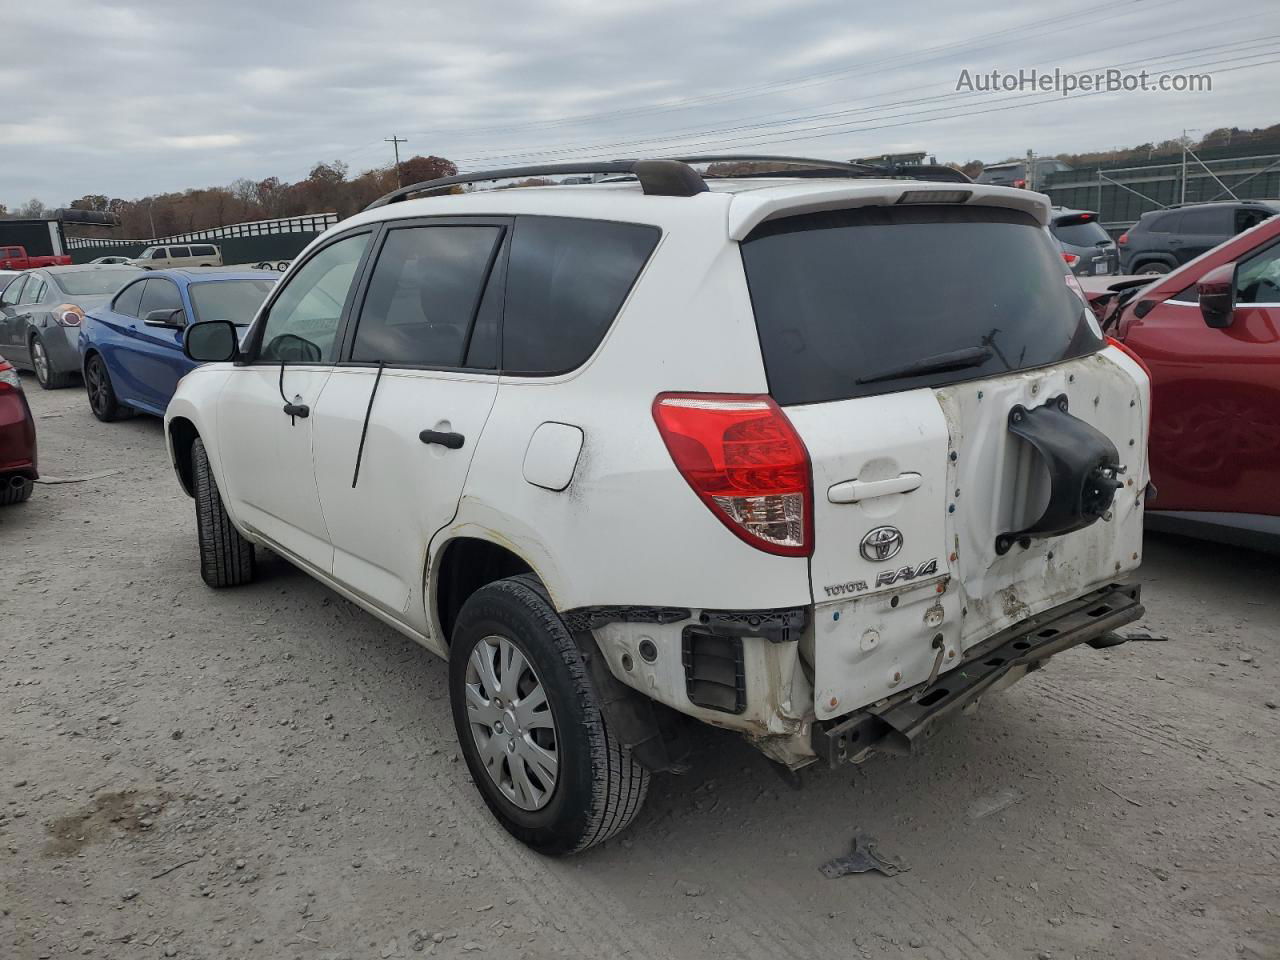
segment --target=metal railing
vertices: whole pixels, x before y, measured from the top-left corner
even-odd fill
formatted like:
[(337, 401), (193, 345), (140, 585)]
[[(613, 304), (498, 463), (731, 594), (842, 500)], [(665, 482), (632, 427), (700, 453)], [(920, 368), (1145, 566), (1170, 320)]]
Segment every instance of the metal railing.
[(240, 223), (197, 231), (148, 239), (127, 239), (70, 237), (66, 238), (67, 247), (72, 249), (110, 247), (125, 245), (157, 245), (173, 243), (205, 242), (292, 233), (321, 233), (335, 225), (339, 219), (336, 213), (315, 214)]

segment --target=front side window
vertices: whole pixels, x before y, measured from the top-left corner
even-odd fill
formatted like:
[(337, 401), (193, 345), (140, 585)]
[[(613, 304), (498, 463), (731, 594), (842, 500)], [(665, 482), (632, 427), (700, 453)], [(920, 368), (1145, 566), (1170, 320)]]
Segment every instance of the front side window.
[(1245, 208), (1235, 211), (1235, 232), (1239, 233), (1251, 228), (1274, 215), (1271, 211), (1260, 208)]
[(139, 312), (142, 293), (146, 280), (133, 283), (122, 290), (113, 303), (112, 309), (116, 314), (135, 318), (139, 317)]
[(361, 233), (338, 240), (311, 257), (287, 282), (267, 314), (257, 359), (266, 362), (298, 361), (335, 362), (338, 345), (337, 335), (344, 307), (358, 267), (370, 241), (370, 233)]
[(147, 247), (137, 255), (136, 259), (151, 259), (155, 257), (157, 251), (155, 247)]
[(569, 371), (584, 363), (600, 343), (662, 235), (655, 226), (604, 221), (548, 217), (520, 217), (516, 220), (508, 267), (501, 362), (504, 370), (514, 373), (549, 374)]
[(170, 311), (184, 308), (177, 285), (170, 280), (158, 276), (145, 281), (145, 287), (141, 298), (140, 315), (144, 320), (153, 311), (161, 310)]
[(1060, 249), (1029, 214), (1000, 208), (915, 205), (859, 208), (795, 216), (764, 222), (740, 246), (771, 394), (780, 405), (826, 402), (998, 376), (1007, 372), (1043, 366), (1096, 351), (1103, 344), (1088, 309), (1065, 281)]
[(356, 332), (351, 359), (357, 362), (381, 362), (425, 366), (462, 367), (468, 341), (502, 228), (497, 226), (472, 226), (431, 226), (394, 229), (390, 232), (374, 268)]
[(1280, 304), (1280, 243), (1275, 245), (1239, 263), (1236, 273), (1236, 303), (1241, 304)]

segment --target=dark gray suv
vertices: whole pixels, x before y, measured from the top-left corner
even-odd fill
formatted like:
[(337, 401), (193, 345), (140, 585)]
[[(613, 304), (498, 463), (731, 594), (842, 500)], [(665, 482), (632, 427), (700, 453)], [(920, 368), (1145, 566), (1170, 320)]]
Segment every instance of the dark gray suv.
[(1268, 202), (1247, 200), (1191, 204), (1145, 213), (1136, 224), (1118, 238), (1122, 272), (1128, 274), (1164, 274), (1217, 246), (1233, 236), (1280, 212), (1280, 208)]
[(1119, 272), (1119, 254), (1115, 243), (1098, 221), (1097, 212), (1054, 207), (1049, 225), (1051, 232), (1062, 248), (1064, 259), (1073, 273), (1078, 276), (1113, 275)]

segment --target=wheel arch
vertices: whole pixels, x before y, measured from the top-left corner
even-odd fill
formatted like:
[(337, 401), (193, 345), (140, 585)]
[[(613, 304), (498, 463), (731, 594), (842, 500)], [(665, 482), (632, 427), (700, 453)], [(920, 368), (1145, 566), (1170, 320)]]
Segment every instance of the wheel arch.
[(195, 441), (199, 436), (199, 432), (192, 421), (182, 416), (174, 416), (167, 425), (168, 440), (171, 452), (171, 458), (182, 487), (189, 497), (194, 497), (194, 473), (192, 461), (192, 451)]
[(490, 583), (523, 573), (530, 573), (541, 578), (530, 562), (506, 544), (482, 537), (467, 534), (451, 536), (438, 547), (428, 570), (429, 615), (439, 629), (440, 645), (447, 649), (458, 614), (466, 600), (477, 591)]

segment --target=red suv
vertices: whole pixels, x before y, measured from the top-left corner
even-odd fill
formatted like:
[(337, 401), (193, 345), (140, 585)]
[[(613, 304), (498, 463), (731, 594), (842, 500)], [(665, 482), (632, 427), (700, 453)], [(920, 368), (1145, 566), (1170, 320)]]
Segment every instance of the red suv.
[(1147, 508), (1147, 526), (1271, 550), (1280, 550), (1280, 331), (1280, 217), (1274, 217), (1234, 237), (1151, 284), (1131, 293), (1109, 317), (1114, 334), (1151, 372), (1153, 419), (1149, 451), (1152, 477), (1158, 493)]

